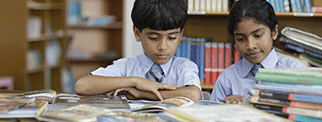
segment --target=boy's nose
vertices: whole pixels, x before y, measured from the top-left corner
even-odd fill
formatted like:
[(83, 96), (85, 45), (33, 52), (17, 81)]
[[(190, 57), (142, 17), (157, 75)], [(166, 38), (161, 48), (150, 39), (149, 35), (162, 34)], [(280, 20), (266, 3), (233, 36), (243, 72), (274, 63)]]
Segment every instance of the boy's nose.
[(166, 40), (161, 40), (159, 44), (158, 45), (158, 49), (161, 50), (166, 50), (167, 49), (167, 45)]

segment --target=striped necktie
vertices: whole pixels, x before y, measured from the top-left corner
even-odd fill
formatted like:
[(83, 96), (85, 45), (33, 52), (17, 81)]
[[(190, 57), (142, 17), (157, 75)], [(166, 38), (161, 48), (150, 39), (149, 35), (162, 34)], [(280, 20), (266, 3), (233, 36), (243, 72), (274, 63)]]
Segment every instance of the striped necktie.
[(164, 73), (161, 68), (160, 65), (156, 64), (153, 64), (153, 65), (146, 75), (147, 75), (147, 77), (149, 80), (156, 81), (160, 83), (161, 83), (162, 79), (163, 79), (163, 75)]
[(254, 65), (251, 70), (251, 73), (255, 76), (258, 71), (258, 68), (263, 68), (261, 64), (254, 64)]

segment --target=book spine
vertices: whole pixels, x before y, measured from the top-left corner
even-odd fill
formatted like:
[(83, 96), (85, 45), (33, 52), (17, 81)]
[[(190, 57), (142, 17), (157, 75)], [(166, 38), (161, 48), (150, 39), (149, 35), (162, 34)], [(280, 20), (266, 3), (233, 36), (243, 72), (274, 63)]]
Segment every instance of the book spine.
[(188, 11), (191, 12), (189, 11), (194, 11), (194, 0), (189, 0), (187, 1), (188, 3)]
[(200, 11), (205, 12), (206, 10), (206, 0), (200, 0)]
[(180, 57), (180, 53), (181, 49), (180, 50), (182, 43), (180, 43), (177, 48), (177, 50), (175, 54), (176, 57)]
[(271, 0), (271, 4), (275, 12), (277, 12), (276, 6), (275, 2), (277, 2), (275, 0)]
[(197, 48), (196, 43), (196, 38), (190, 37), (190, 44), (191, 46), (190, 51), (191, 49), (190, 54), (190, 58), (189, 59), (195, 63), (198, 65), (196, 66), (200, 66), (197, 64), (196, 57)]
[(280, 2), (279, 0), (274, 0), (275, 5), (276, 9), (275, 13), (276, 12), (281, 12), (280, 7), (279, 1)]
[(218, 42), (212, 42), (212, 47), (211, 51), (212, 49), (211, 56), (211, 70), (212, 74), (211, 76), (212, 82), (214, 85), (219, 75), (218, 74)]
[(180, 49), (181, 49), (180, 53), (180, 57), (182, 57), (186, 58), (187, 51), (186, 53), (187, 45), (186, 47), (187, 41), (187, 37), (183, 36), (182, 39), (182, 41), (180, 45)]
[(224, 0), (217, 0), (217, 12), (222, 12), (222, 1)]
[(295, 3), (297, 11), (298, 12), (302, 12), (301, 4), (300, 0), (295, 0), (296, 3)]
[(284, 0), (278, 0), (279, 2), (280, 12), (285, 12), (284, 4)]
[(224, 62), (225, 66), (224, 69), (225, 67), (225, 69), (229, 67), (231, 64), (231, 43), (225, 43), (225, 56), (224, 54), (225, 60), (225, 64)]
[(283, 107), (282, 112), (284, 113), (293, 114), (307, 116), (313, 117), (322, 118), (322, 114), (321, 113), (322, 111), (318, 110), (313, 110), (300, 108), (292, 107)]
[(311, 77), (306, 77), (303, 75), (295, 75), (289, 76), (291, 75), (275, 74), (270, 74), (260, 73), (258, 72), (255, 77), (256, 80), (268, 82), (286, 83), (291, 84), (295, 84), (312, 85), (322, 85), (322, 79), (318, 77), (317, 77), (309, 76)]
[(297, 101), (291, 101), (289, 105), (289, 106), (294, 107), (303, 108), (317, 110), (322, 110), (322, 104), (316, 103), (307, 102)]
[(284, 8), (285, 12), (290, 12), (290, 5), (289, 0), (284, 0)]
[(204, 76), (205, 70), (205, 45), (206, 39), (204, 38), (202, 38), (200, 43), (199, 45), (200, 49), (199, 54), (200, 65), (200, 69), (199, 74), (200, 74), (200, 78), (204, 83), (205, 78), (205, 74)]
[[(306, 50), (312, 51), (317, 53), (320, 52), (322, 51), (322, 50), (320, 51), (320, 50), (315, 48), (308, 45), (306, 45), (296, 41), (294, 41), (285, 37), (281, 37), (281, 41), (294, 45), (302, 48)], [(318, 53), (321, 54), (322, 56), (322, 53)]]
[(272, 111), (286, 113), (282, 111), (283, 109), (283, 107), (277, 106), (272, 106), (268, 105), (256, 104), (257, 103), (253, 104), (254, 107), (260, 109), (264, 110), (268, 110)]
[(305, 4), (306, 11), (307, 13), (311, 13), (311, 5), (310, 0), (304, 0)]
[(322, 13), (322, 7), (311, 7), (312, 14), (313, 13)]
[(194, 11), (200, 11), (200, 0), (194, 0)]
[(211, 0), (211, 10), (212, 12), (216, 12), (217, 10), (217, 0)]
[(187, 37), (187, 49), (186, 47), (187, 51), (187, 54), (186, 55), (189, 60), (191, 60), (191, 51), (192, 41), (192, 37)]
[(201, 78), (200, 73), (201, 69), (200, 68), (200, 44), (201, 38), (195, 38), (195, 43), (194, 47), (195, 49), (194, 50), (195, 52), (191, 54), (195, 56), (194, 57), (195, 59), (194, 58), (196, 65), (197, 63), (198, 70), (199, 70), (198, 74), (199, 78)]
[(212, 56), (211, 52), (212, 48), (211, 50), (211, 42), (206, 42), (205, 45), (205, 83), (208, 84), (212, 83), (211, 78), (212, 73), (211, 70), (212, 66), (211, 68), (211, 54)]
[(211, 12), (211, 5), (212, 7), (211, 1), (213, 0), (206, 0), (206, 12)]
[(222, 9), (223, 12), (228, 12), (229, 2), (229, 0), (222, 0), (223, 3), (221, 4), (223, 4)]
[(296, 4), (296, 0), (291, 0), (291, 8), (293, 13), (299, 12), (297, 10)]
[(224, 68), (225, 63), (224, 65), (225, 61), (224, 55), (225, 53), (225, 48), (224, 50), (225, 46), (224, 48), (225, 43), (221, 42), (219, 43), (218, 44), (218, 63), (219, 61), (218, 68), (218, 76), (223, 72), (225, 67)]
[(240, 58), (240, 54), (237, 48), (234, 48), (234, 63), (238, 63), (236, 62), (240, 61), (241, 57)]
[(269, 85), (259, 84), (255, 84), (254, 87), (254, 89), (258, 89), (268, 92), (272, 92), (289, 93), (298, 93), (312, 95), (321, 95), (322, 97), (322, 90), (318, 90), (307, 88), (299, 88), (293, 87), (289, 85), (284, 87), (285, 86), (279, 86)]
[(315, 96), (302, 94), (298, 94), (290, 93), (288, 97), (288, 100), (301, 101), (305, 102), (318, 103), (322, 103), (322, 96)]
[(289, 114), (289, 115), (288, 119), (291, 120), (298, 122), (321, 122), (322, 120), (322, 118), (318, 118), (314, 117), (305, 116), (293, 114)]
[(291, 44), (287, 43), (286, 45), (285, 43), (285, 47), (289, 49), (294, 50), (301, 53), (305, 53), (310, 55), (314, 57), (322, 59), (322, 54), (317, 53), (313, 51), (307, 50), (298, 46)]
[(260, 81), (260, 84), (265, 85), (273, 86), (277, 86), (289, 88), (298, 88), (308, 90), (315, 90), (322, 91), (322, 86), (320, 85), (311, 85), (295, 84), (290, 84), (282, 83), (272, 82)]
[(253, 101), (256, 102), (262, 102), (266, 103), (277, 104), (283, 106), (289, 106), (290, 105), (290, 101), (288, 100), (273, 99), (269, 98), (263, 98), (259, 97), (258, 100), (259, 101)]

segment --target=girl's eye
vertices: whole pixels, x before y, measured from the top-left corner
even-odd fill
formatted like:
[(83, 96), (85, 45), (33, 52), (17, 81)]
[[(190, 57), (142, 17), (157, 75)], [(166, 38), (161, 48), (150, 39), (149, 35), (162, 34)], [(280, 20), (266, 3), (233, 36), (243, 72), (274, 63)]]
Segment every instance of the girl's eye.
[(237, 41), (243, 41), (245, 39), (243, 38), (236, 38)]
[(256, 38), (258, 38), (262, 36), (262, 34), (257, 34), (253, 36)]

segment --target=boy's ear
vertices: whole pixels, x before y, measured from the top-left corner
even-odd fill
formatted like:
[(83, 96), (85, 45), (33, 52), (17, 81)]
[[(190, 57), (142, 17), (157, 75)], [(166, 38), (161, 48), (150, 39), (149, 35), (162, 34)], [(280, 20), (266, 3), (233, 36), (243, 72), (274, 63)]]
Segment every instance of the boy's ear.
[(181, 43), (183, 35), (184, 28), (183, 28), (180, 33), (180, 39), (179, 37)]
[(135, 37), (136, 41), (139, 42), (141, 41), (141, 33), (139, 29), (133, 25), (133, 30)]
[(273, 40), (276, 40), (278, 36), (278, 25), (276, 25), (275, 29), (272, 33), (272, 36)]

